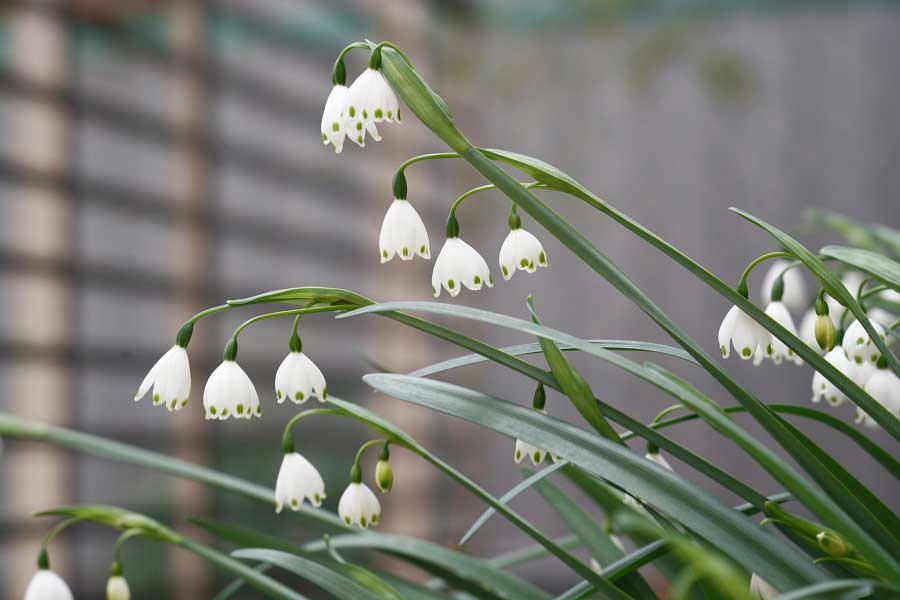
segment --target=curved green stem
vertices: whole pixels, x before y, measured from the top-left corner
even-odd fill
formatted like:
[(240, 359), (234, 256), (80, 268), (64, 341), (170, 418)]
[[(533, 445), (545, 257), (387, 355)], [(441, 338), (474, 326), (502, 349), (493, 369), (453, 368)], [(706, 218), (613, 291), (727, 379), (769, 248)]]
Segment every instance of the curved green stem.
[(395, 44), (389, 41), (382, 41), (373, 48), (370, 58), (369, 67), (376, 69), (380, 68), (381, 64), (381, 49), (385, 47), (391, 48), (399, 54), (411, 69), (413, 67), (412, 63), (403, 51)]
[[(450, 216), (454, 216), (457, 209), (462, 203), (472, 196), (485, 191), (496, 189), (496, 186), (492, 184), (488, 184), (470, 189), (459, 196), (451, 205), (449, 212)], [(545, 185), (539, 182), (521, 182), (521, 185), (526, 189), (545, 187)]]
[(51, 528), (45, 536), (42, 541), (37, 561), (39, 569), (44, 570), (49, 569), (49, 561), (48, 548), (53, 539), (66, 528), (85, 519), (81, 517), (73, 517), (64, 520), (58, 523)]
[(130, 529), (123, 532), (117, 539), (114, 545), (113, 552), (113, 563), (121, 565), (121, 548), (124, 542), (134, 537), (137, 537), (143, 535), (142, 531), (138, 529)]
[(329, 408), (316, 408), (302, 411), (291, 418), (285, 426), (282, 438), (282, 448), (285, 454), (293, 453), (295, 450), (292, 431), (293, 426), (302, 419), (308, 416), (327, 414), (338, 414), (337, 410)]
[(361, 483), (361, 473), (360, 462), (365, 451), (372, 446), (380, 444), (385, 444), (387, 440), (381, 438), (370, 440), (361, 445), (357, 452), (350, 471), (350, 477), (351, 483)]
[(864, 291), (860, 290), (857, 294), (857, 298), (860, 300), (867, 298), (887, 290), (892, 289), (888, 286), (884, 285), (879, 285)]
[(745, 297), (749, 297), (749, 293), (747, 284), (747, 280), (752, 270), (758, 265), (768, 260), (776, 258), (795, 258), (792, 254), (782, 251), (777, 251), (762, 255), (750, 262), (744, 270), (735, 289)]
[(400, 173), (404, 172), (406, 168), (414, 164), (421, 162), (435, 160), (458, 158), (461, 158), (459, 154), (455, 152), (446, 152), (442, 153), (429, 153), (415, 156), (405, 161), (397, 168), (396, 172)]
[(356, 308), (356, 305), (348, 304), (338, 304), (334, 305), (328, 305), (285, 310), (262, 314), (253, 317), (240, 324), (233, 332), (232, 338), (236, 339), (242, 331), (251, 325), (264, 320), (285, 316), (300, 316), (310, 314), (329, 312), (339, 312)]
[(361, 48), (369, 49), (369, 45), (364, 42), (354, 42), (345, 47), (339, 54), (333, 65), (332, 72), (332, 81), (333, 85), (346, 85), (346, 68), (343, 60), (347, 53), (354, 49)]

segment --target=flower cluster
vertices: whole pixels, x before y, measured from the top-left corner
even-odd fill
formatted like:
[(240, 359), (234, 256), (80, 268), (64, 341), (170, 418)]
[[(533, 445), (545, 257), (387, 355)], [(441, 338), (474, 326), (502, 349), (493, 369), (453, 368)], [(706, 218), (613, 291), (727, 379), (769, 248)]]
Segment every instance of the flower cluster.
[[(226, 348), (223, 361), (211, 374), (204, 388), (203, 401), (206, 419), (225, 420), (230, 418), (247, 419), (261, 416), (262, 412), (259, 396), (251, 379), (236, 361), (237, 347), (236, 337), (233, 337)], [(134, 397), (135, 401), (141, 400), (153, 386), (153, 405), (164, 405), (170, 410), (179, 410), (187, 404), (191, 383), (190, 367), (186, 348), (187, 342), (179, 337), (179, 342), (161, 357), (147, 374)], [(317, 397), (321, 402), (327, 398), (327, 387), (322, 372), (302, 351), (295, 325), (290, 344), (291, 349), (276, 371), (275, 380), (275, 397), (280, 405), (287, 397), (299, 405), (311, 397)]]
[[(789, 309), (803, 309), (806, 295), (802, 276), (788, 261), (774, 261), (764, 279), (762, 293), (764, 300), (768, 302), (764, 312), (817, 352), (823, 353), (826, 361), (862, 388), (888, 410), (900, 418), (900, 378), (882, 364), (880, 351), (860, 321), (854, 320), (843, 330), (850, 314), (845, 307), (822, 291), (813, 308), (809, 308), (803, 318), (798, 332)], [(728, 358), (732, 346), (742, 359), (751, 360), (758, 366), (767, 357), (777, 364), (787, 359), (799, 365), (804, 363), (794, 352), (735, 305), (726, 314), (719, 328), (718, 340), (723, 357)], [(833, 406), (840, 406), (847, 397), (821, 373), (815, 372), (812, 379), (812, 402), (824, 400)], [(868, 314), (873, 328), (881, 338), (885, 339), (884, 326), (896, 320), (896, 316), (882, 309), (874, 308)], [(863, 277), (852, 271), (845, 274), (842, 282), (849, 292), (856, 294), (863, 282)], [(856, 421), (872, 428), (876, 425), (875, 420), (858, 407)], [(891, 298), (900, 298), (900, 293), (884, 292)]]
[(381, 71), (370, 66), (348, 87), (341, 81), (335, 81), (326, 101), (321, 123), (322, 140), (325, 145), (332, 145), (336, 154), (342, 152), (344, 141), (348, 137), (360, 147), (364, 147), (367, 134), (377, 141), (382, 140), (375, 124), (383, 122), (401, 123), (399, 101)]

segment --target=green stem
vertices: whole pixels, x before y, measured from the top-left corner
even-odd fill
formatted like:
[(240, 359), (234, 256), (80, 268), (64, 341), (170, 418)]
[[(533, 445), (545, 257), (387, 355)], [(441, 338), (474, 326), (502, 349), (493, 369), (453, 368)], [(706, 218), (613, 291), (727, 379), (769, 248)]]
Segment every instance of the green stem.
[[(448, 213), (452, 216), (455, 216), (457, 208), (465, 201), (472, 196), (485, 191), (496, 189), (496, 186), (492, 184), (488, 184), (470, 189), (459, 196), (452, 204)], [(546, 187), (545, 185), (539, 182), (520, 182), (524, 189), (531, 189), (537, 187)]]
[(747, 284), (747, 280), (752, 270), (758, 265), (768, 260), (776, 258), (795, 258), (792, 254), (782, 251), (777, 251), (762, 255), (750, 262), (744, 270), (739, 280), (736, 290), (746, 298), (749, 297), (749, 293)]
[(233, 332), (232, 338), (236, 339), (242, 331), (251, 325), (264, 320), (285, 316), (298, 316), (310, 314), (329, 312), (338, 312), (351, 310), (358, 307), (356, 305), (348, 304), (337, 304), (335, 305), (328, 305), (286, 310), (267, 313), (255, 316), (241, 323)]
[(343, 60), (346, 54), (355, 49), (367, 49), (370, 47), (364, 42), (355, 42), (345, 47), (339, 54), (333, 65), (332, 72), (332, 81), (333, 85), (346, 85), (346, 68)]
[(141, 536), (142, 534), (141, 530), (135, 529), (130, 529), (123, 532), (117, 539), (114, 545), (113, 552), (113, 562), (121, 565), (121, 548), (125, 541), (134, 537)]
[(314, 408), (305, 410), (297, 414), (290, 419), (285, 426), (282, 438), (282, 448), (285, 454), (293, 453), (295, 450), (292, 429), (294, 425), (302, 419), (308, 416), (327, 414), (338, 414), (338, 410), (327, 408)]
[(64, 520), (58, 523), (48, 531), (42, 541), (37, 561), (39, 570), (45, 570), (50, 568), (48, 548), (53, 539), (66, 528), (83, 520), (81, 517), (72, 517)]
[(380, 444), (385, 444), (386, 440), (382, 438), (370, 440), (361, 445), (357, 452), (350, 471), (350, 479), (351, 483), (360, 483), (362, 479), (361, 472), (360, 462), (365, 451), (372, 446)]
[(400, 165), (397, 170), (397, 173), (402, 173), (408, 167), (419, 162), (446, 159), (461, 158), (459, 154), (455, 152), (447, 152), (443, 153), (429, 153), (415, 156), (407, 160)]

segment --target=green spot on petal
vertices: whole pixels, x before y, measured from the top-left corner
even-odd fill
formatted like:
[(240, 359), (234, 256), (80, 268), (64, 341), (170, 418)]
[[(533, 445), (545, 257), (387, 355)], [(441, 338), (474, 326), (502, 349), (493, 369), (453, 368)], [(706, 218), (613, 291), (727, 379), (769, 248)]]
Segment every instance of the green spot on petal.
[(295, 394), (295, 400), (300, 401), (301, 401), (304, 399), (304, 395), (302, 391), (297, 391)]
[(217, 415), (218, 411), (216, 407), (214, 406), (210, 408), (210, 413), (213, 415)]
[(409, 255), (410, 253), (409, 248), (405, 247), (402, 248), (402, 253), (404, 257), (410, 256)]
[(357, 122), (356, 126), (356, 130), (358, 131), (361, 131), (363, 126), (361, 122)]
[(328, 140), (327, 134), (323, 132), (322, 135), (322, 140), (325, 142), (329, 141)]
[(238, 404), (236, 407), (237, 414), (242, 415), (244, 412), (244, 405), (242, 404)]
[(159, 403), (161, 399), (159, 394), (154, 394), (153, 397), (153, 402), (154, 404), (158, 404)]
[(453, 279), (449, 279), (447, 282), (447, 288), (451, 290), (455, 288), (455, 282)]
[(473, 280), (474, 284), (477, 285), (481, 284), (481, 277), (477, 275), (476, 274)]
[(355, 107), (354, 106), (350, 106), (348, 110), (348, 113), (351, 118), (354, 117), (355, 117), (356, 111)]
[(335, 121), (334, 123), (333, 121), (332, 128), (333, 132), (337, 133), (340, 129), (340, 127), (339, 123)]
[(376, 109), (374, 114), (375, 116), (375, 118), (380, 119), (383, 117), (383, 113), (382, 109), (378, 108), (379, 109)]
[(522, 258), (520, 261), (520, 266), (524, 268), (529, 266), (529, 260), (526, 258)]
[(741, 352), (742, 356), (746, 357), (750, 357), (752, 354), (752, 350), (748, 347), (744, 347)]

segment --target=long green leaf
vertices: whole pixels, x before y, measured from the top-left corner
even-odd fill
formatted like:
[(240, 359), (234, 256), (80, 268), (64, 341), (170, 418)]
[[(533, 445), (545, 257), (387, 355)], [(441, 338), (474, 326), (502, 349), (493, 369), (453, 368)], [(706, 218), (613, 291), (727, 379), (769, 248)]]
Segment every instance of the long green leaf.
[[(600, 411), (594, 399), (594, 394), (587, 380), (572, 366), (563, 353), (552, 340), (544, 337), (539, 337), (539, 343), (546, 360), (554, 377), (559, 384), (565, 396), (567, 396), (579, 413), (592, 428), (606, 438), (621, 444), (625, 444)], [(528, 307), (533, 323), (540, 324), (531, 297), (528, 297)]]
[[(470, 556), (421, 540), (396, 535), (384, 534), (378, 536), (362, 535), (335, 535), (330, 541), (332, 547), (339, 549), (371, 549), (389, 553), (420, 564), (424, 567), (436, 567), (440, 573), (450, 575), (459, 581), (467, 583), (465, 589), (481, 597), (494, 597), (512, 600), (547, 599), (547, 595), (522, 579), (493, 567), (478, 558)], [(310, 551), (317, 551), (326, 548), (322, 542), (313, 542), (303, 546)]]
[(861, 249), (834, 245), (830, 245), (821, 249), (819, 254), (834, 258), (850, 266), (874, 276), (881, 282), (900, 292), (900, 264), (875, 252)]
[[(624, 554), (611, 539), (609, 534), (583, 509), (573, 500), (548, 480), (544, 479), (535, 483), (535, 488), (560, 516), (570, 529), (580, 540), (591, 556), (602, 566), (607, 566), (622, 558)], [(636, 598), (657, 598), (651, 589), (639, 572), (635, 571), (616, 582), (618, 586)]]
[[(501, 503), (506, 505), (514, 498), (524, 491), (528, 489), (537, 482), (553, 473), (567, 464), (565, 461), (559, 461), (548, 467), (534, 473), (516, 485), (497, 500)], [(495, 508), (489, 507), (484, 511), (460, 539), (459, 544), (461, 546), (468, 542), (471, 538), (496, 512)]]
[(527, 521), (499, 501), (475, 482), (427, 450), (403, 431), (374, 413), (358, 405), (329, 396), (327, 402), (339, 408), (344, 414), (357, 420), (389, 439), (394, 445), (401, 446), (418, 455), (443, 472), (505, 517), (510, 522), (544, 547), (583, 578), (589, 581), (614, 600), (618, 598), (623, 599), (627, 596), (573, 555), (557, 545), (549, 538)]
[[(657, 353), (676, 357), (693, 363), (697, 362), (684, 351), (670, 346), (655, 343), (624, 340), (586, 340), (586, 342), (609, 350), (620, 351)], [(462, 367), (480, 363), (491, 359), (479, 354), (469, 354), (463, 356), (443, 361), (421, 368), (409, 373), (410, 376), (423, 377)], [(497, 349), (511, 356), (517, 356), (540, 353), (542, 351), (539, 343), (530, 343), (503, 347)], [(560, 346), (563, 352), (579, 350), (569, 346)]]
[[(634, 552), (625, 556), (601, 569), (602, 574), (615, 582), (630, 573), (634, 573), (638, 568), (655, 560), (667, 551), (666, 541), (659, 540), (640, 548)], [(562, 594), (558, 596), (553, 600), (577, 600), (588, 597), (595, 591), (588, 582), (580, 582)]]
[(778, 600), (852, 600), (869, 597), (871, 593), (884, 592), (879, 598), (892, 599), (900, 598), (900, 587), (895, 586), (872, 580), (853, 579), (851, 580), (836, 580), (813, 585), (794, 591), (779, 595)]
[[(852, 527), (847, 525), (838, 508), (805, 482), (786, 462), (740, 427), (717, 405), (713, 404), (693, 386), (657, 365), (650, 364), (647, 368), (673, 384), (674, 388), (680, 392), (680, 400), (698, 414), (715, 430), (736, 443), (758, 462), (773, 477), (784, 484), (786, 488), (815, 513), (826, 525), (835, 529), (847, 538), (866, 558), (889, 574), (898, 569), (896, 559), (871, 536), (890, 546), (892, 541), (891, 536), (864, 505), (851, 493), (840, 479), (833, 476), (828, 482), (832, 494), (842, 498), (842, 505), (847, 508), (854, 519)], [(785, 423), (775, 414), (781, 426), (785, 428)], [(800, 445), (805, 442), (792, 436)], [(811, 454), (810, 450), (804, 445), (803, 450)], [(828, 468), (820, 462), (823, 470)]]
[(558, 420), (496, 398), (449, 384), (404, 376), (379, 374), (365, 376), (365, 381), (378, 390), (402, 400), (428, 407), (476, 423), (512, 437), (521, 439), (538, 446), (550, 448), (562, 458), (576, 464), (593, 475), (607, 479), (663, 509), (674, 518), (751, 569), (785, 589), (789, 589), (825, 579), (826, 575), (777, 539), (725, 505), (716, 498), (621, 446)]
[[(0, 413), (0, 436), (12, 439), (16, 438), (37, 440), (108, 459), (129, 463), (159, 472), (195, 481), (241, 495), (275, 507), (274, 490), (242, 479), (166, 455), (123, 443), (64, 428), (55, 427), (32, 421), (25, 420), (6, 413)], [(329, 512), (304, 505), (297, 514), (314, 520), (333, 529), (348, 529), (337, 516)]]
[[(514, 189), (515, 180), (493, 165), (485, 165), (482, 157), (502, 161), (519, 169), (551, 188), (573, 195), (612, 219), (672, 259), (730, 302), (736, 305), (788, 346), (809, 365), (825, 377), (890, 433), (896, 440), (900, 440), (900, 421), (883, 408), (879, 403), (794, 334), (783, 327), (737, 291), (671, 244), (594, 194), (556, 167), (532, 157), (503, 150), (489, 149), (467, 155), (473, 165), (495, 184), (500, 180), (504, 180), (503, 191), (596, 271), (658, 323), (743, 405), (752, 409), (758, 402), (723, 371), (635, 285), (621, 271), (557, 214), (544, 205), (528, 190)], [(749, 411), (780, 444), (784, 433), (772, 429), (773, 423), (756, 409)], [(806, 261), (821, 265), (807, 250)], [(841, 285), (835, 293), (847, 295), (846, 289)], [(830, 273), (826, 275), (836, 286), (836, 281)]]
[(310, 582), (343, 600), (381, 600), (382, 597), (373, 593), (352, 579), (317, 562), (298, 555), (266, 548), (237, 549), (232, 554), (235, 558), (265, 563), (284, 569)]
[[(603, 348), (591, 345), (580, 339), (560, 331), (523, 320), (496, 313), (468, 307), (440, 303), (403, 301), (376, 304), (345, 313), (337, 318), (348, 318), (373, 312), (391, 315), (400, 314), (397, 310), (413, 310), (471, 319), (550, 339), (558, 343), (578, 348), (582, 351), (612, 363), (640, 377), (647, 378), (646, 370), (639, 365)], [(702, 458), (615, 408), (598, 400), (600, 408), (607, 417), (635, 432), (643, 438), (657, 445), (746, 500), (759, 503), (760, 509), (764, 502), (764, 496)], [(497, 348), (474, 348), (499, 363), (556, 389), (561, 388), (553, 376), (516, 357), (505, 355)]]

